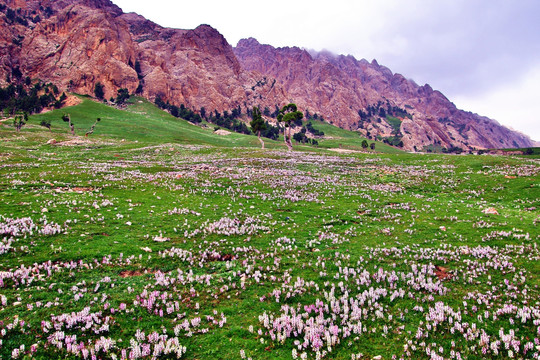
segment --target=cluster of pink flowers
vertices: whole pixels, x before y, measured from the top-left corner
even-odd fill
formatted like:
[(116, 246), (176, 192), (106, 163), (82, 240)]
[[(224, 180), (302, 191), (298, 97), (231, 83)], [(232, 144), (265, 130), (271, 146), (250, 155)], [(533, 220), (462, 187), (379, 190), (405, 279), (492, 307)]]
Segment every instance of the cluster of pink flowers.
[(181, 345), (179, 339), (176, 337), (170, 337), (166, 334), (158, 334), (156, 331), (151, 333), (145, 337), (145, 333), (139, 330), (138, 330), (135, 338), (133, 338), (129, 341), (130, 345), (130, 348), (120, 350), (120, 360), (150, 358), (155, 359), (160, 357), (163, 355), (175, 355), (177, 359), (181, 358), (186, 352), (187, 348)]
[[(535, 301), (527, 292), (527, 274), (525, 270), (518, 271), (510, 260), (520, 258), (530, 261), (540, 261), (540, 252), (535, 245), (509, 245), (503, 248), (484, 246), (468, 247), (445, 244), (438, 247), (428, 248), (419, 246), (396, 248), (368, 248), (369, 258), (360, 258), (355, 267), (341, 265), (350, 262), (350, 256), (336, 253), (334, 258), (319, 256), (314, 266), (320, 270), (320, 276), (327, 279), (322, 290), (317, 284), (300, 278), (293, 284), (290, 278), (260, 301), (271, 299), (283, 305), (278, 313), (265, 312), (258, 317), (265, 335), (276, 344), (293, 344), (295, 356), (305, 359), (327, 357), (339, 343), (361, 339), (362, 335), (368, 333), (386, 337), (390, 332), (405, 333), (402, 323), (411, 311), (425, 315), (424, 319), (406, 341), (402, 358), (415, 358), (423, 354), (434, 359), (463, 359), (468, 355), (481, 356), (524, 356), (536, 358), (540, 355), (540, 307), (533, 305), (519, 306), (517, 302), (531, 303)], [(487, 276), (487, 285), (495, 290), (484, 293), (478, 291), (470, 292), (464, 297), (464, 308), (456, 308), (439, 300), (452, 291), (453, 285), (459, 283), (465, 285)], [(400, 261), (410, 267), (410, 271), (389, 270), (379, 267), (372, 270), (367, 268), (368, 264), (391, 260)], [(445, 336), (462, 337), (464, 341), (449, 348), (436, 343)], [(450, 273), (432, 264), (417, 264), (426, 260), (445, 264), (451, 262), (462, 265), (454, 268)], [(538, 337), (527, 339), (513, 328), (518, 324), (522, 329), (528, 328)], [(324, 297), (306, 305), (301, 303), (304, 294), (320, 295)], [(490, 275), (495, 273), (514, 276), (497, 284)], [(492, 326), (499, 326), (503, 329), (510, 325), (510, 329), (493, 333)], [(409, 300), (415, 300), (417, 304), (412, 310), (406, 306)], [(328, 263), (338, 271), (332, 276), (329, 272)], [(501, 302), (505, 297), (514, 303)], [(300, 301), (294, 306), (288, 304), (292, 301)], [(420, 303), (428, 304), (426, 311)], [(392, 311), (388, 304), (394, 304)]]
[(293, 237), (293, 239), (291, 239), (285, 236), (273, 240), (271, 241), (271, 245), (272, 247), (280, 249), (282, 251), (287, 251), (285, 250), (291, 251), (296, 249), (299, 247), (296, 245), (296, 241)]
[(534, 163), (529, 164), (524, 164), (516, 165), (518, 164), (506, 165), (497, 165), (489, 166), (487, 165), (483, 166), (483, 171), (477, 172), (482, 174), (487, 175), (495, 174), (505, 176), (521, 176), (525, 177), (536, 176), (540, 172), (540, 168)]
[(279, 194), (279, 198), (288, 200), (293, 203), (301, 201), (311, 202), (315, 202), (317, 203), (321, 201), (319, 201), (316, 193), (307, 193), (303, 191), (296, 189), (288, 189), (283, 192), (284, 193)]
[[(220, 307), (255, 296), (260, 302), (260, 316), (246, 319), (255, 340), (290, 349), (293, 359), (341, 358), (353, 342), (361, 348), (368, 338), (376, 337), (404, 344), (401, 358), (455, 359), (497, 357), (540, 358), (540, 309), (536, 297), (539, 290), (530, 288), (530, 278), (535, 274), (524, 265), (540, 262), (540, 253), (532, 235), (501, 222), (479, 211), (490, 205), (483, 197), (490, 189), (466, 188), (455, 175), (457, 167), (434, 158), (426, 165), (394, 165), (389, 158), (342, 157), (303, 153), (275, 153), (269, 158), (226, 157), (225, 152), (208, 155), (175, 152), (179, 145), (165, 145), (133, 150), (135, 159), (81, 165), (80, 169), (100, 175), (91, 191), (59, 197), (71, 187), (47, 189), (54, 196), (38, 204), (42, 213), (65, 206), (77, 216), (61, 225), (49, 223), (44, 216), (36, 226), (31, 219), (0, 219), (0, 254), (15, 250), (15, 241), (38, 235), (57, 235), (72, 221), (130, 226), (135, 205), (155, 216), (179, 219), (174, 238), (168, 228), (158, 229), (134, 247), (150, 253), (149, 242), (162, 249), (176, 243), (156, 255), (109, 256), (87, 261), (30, 263), (29, 257), (13, 268), (0, 272), (0, 287), (7, 290), (0, 298), (6, 314), (52, 313), (42, 322), (41, 331), (47, 335), (32, 346), (27, 340), (40, 331), (13, 317), (0, 325), (0, 340), (20, 338), (25, 344), (11, 342), (1, 353), (14, 358), (30, 357), (38, 349), (57, 357), (132, 359), (184, 356), (186, 349), (180, 342), (227, 327), (227, 316), (209, 307), (218, 302)], [(151, 196), (161, 207), (116, 199), (108, 200), (95, 189), (110, 186), (128, 191), (136, 182), (157, 190)], [(429, 191), (414, 192), (443, 179), (442, 189), (464, 193), (456, 198), (474, 200), (460, 203), (449, 201), (447, 210), (437, 217), (442, 201)], [(493, 177), (517, 171), (522, 176), (539, 173), (536, 166), (485, 168)], [(404, 246), (402, 237), (423, 231), (418, 221), (435, 232), (422, 243)], [(183, 196), (161, 200), (164, 191), (181, 191), (202, 200), (188, 203)], [(159, 330), (123, 325), (142, 320), (164, 324)], [(369, 235), (383, 245), (355, 253)], [(320, 212), (308, 220), (301, 202), (308, 202)], [(516, 209), (536, 206), (533, 199), (515, 200)], [(471, 225), (478, 238), (454, 230)], [(451, 245), (468, 244), (482, 238), (492, 246)], [(229, 204), (211, 203), (216, 195), (227, 197)], [(522, 241), (521, 245), (496, 246), (501, 241)], [(39, 291), (59, 293), (42, 301)], [(349, 355), (353, 360), (376, 356), (358, 353)], [(142, 171), (158, 165), (173, 171)], [(104, 270), (100, 280), (85, 276)], [(476, 215), (465, 214), (464, 208), (476, 210)], [(240, 350), (240, 358), (249, 358), (245, 350)], [(272, 214), (259, 211), (272, 207)], [(220, 215), (207, 217), (209, 211)], [(74, 166), (70, 174), (79, 174)]]
[(29, 217), (13, 219), (11, 218), (5, 218), (0, 215), (0, 238), (0, 248), (0, 255), (15, 251), (26, 252), (30, 249), (26, 244), (19, 247), (15, 246), (18, 240), (18, 238), (32, 236), (36, 231), (39, 235), (50, 236), (56, 235), (64, 231), (61, 226), (55, 223), (48, 223), (46, 219), (42, 219), (44, 224), (41, 228)]
[(134, 300), (134, 305), (146, 308), (148, 312), (161, 317), (168, 315), (170, 315), (182, 317), (182, 314), (177, 314), (180, 310), (180, 304), (178, 300), (173, 300), (173, 295), (172, 293), (156, 291), (148, 292), (147, 290), (143, 290), (143, 292), (136, 296), (136, 300)]
[(59, 224), (53, 223), (47, 223), (40, 229), (39, 230), (39, 234), (47, 236), (51, 236), (59, 234), (63, 232), (64, 230)]
[(518, 233), (511, 231), (504, 231), (501, 230), (497, 231), (493, 231), (489, 233), (482, 238), (482, 241), (486, 242), (489, 241), (496, 239), (502, 239), (511, 237), (515, 239), (519, 239), (528, 240), (530, 239), (530, 235), (528, 233), (524, 234)]
[(89, 263), (81, 260), (77, 261), (57, 262), (48, 261), (40, 264), (35, 263), (31, 266), (22, 265), (16, 268), (5, 271), (0, 271), (0, 288), (11, 286), (12, 287), (19, 287), (22, 285), (28, 287), (36, 281), (44, 282), (55, 274), (62, 273), (66, 271), (70, 272), (75, 271), (85, 271), (112, 265), (120, 266), (131, 265), (136, 256), (132, 256), (126, 258), (121, 254), (118, 258), (114, 259), (110, 255), (102, 258), (101, 262), (96, 259)]
[[(514, 329), (510, 329), (507, 334), (501, 326), (497, 334), (488, 334), (485, 329), (481, 328), (482, 324), (489, 321), (490, 312), (486, 311), (474, 321), (463, 321), (465, 314), (460, 310), (456, 310), (442, 302), (437, 302), (425, 313), (425, 321), (417, 328), (414, 339), (407, 340), (407, 354), (411, 355), (410, 351), (421, 351), (429, 354), (437, 347), (434, 341), (435, 336), (442, 332), (458, 336), (459, 341), (466, 342), (465, 351), (485, 357), (502, 355), (511, 358), (519, 354), (536, 358), (540, 355), (540, 351), (537, 347), (540, 343), (538, 337), (533, 341), (518, 337)], [(540, 333), (540, 309), (525, 307), (521, 308), (505, 305), (501, 308), (493, 312), (494, 321), (497, 315), (514, 315), (519, 319), (522, 326), (536, 324)], [(445, 352), (449, 354), (451, 359), (461, 359), (463, 350), (458, 351), (454, 342), (452, 348), (439, 351), (441, 355)]]
[(28, 251), (28, 246), (21, 246), (17, 248), (16, 246), (12, 246), (18, 241), (14, 238), (12, 237), (6, 238), (8, 237), (4, 237), (4, 238), (0, 240), (0, 255), (2, 255), (11, 252), (22, 251), (20, 252)]
[(187, 209), (187, 208), (175, 208), (171, 210), (168, 210), (168, 215), (182, 215), (191, 214), (197, 216), (201, 216), (201, 214), (195, 211)]
[(379, 184), (369, 185), (369, 189), (373, 191), (376, 191), (386, 193), (393, 193), (397, 192), (401, 193), (406, 192), (404, 188), (396, 184), (390, 183), (387, 183), (383, 184)]
[(5, 218), (0, 215), (0, 236), (9, 236), (18, 237), (26, 235), (32, 235), (34, 231), (37, 231), (38, 227), (31, 218), (27, 217), (14, 219), (10, 218)]
[(317, 234), (318, 240), (321, 244), (324, 244), (329, 243), (333, 245), (337, 245), (345, 243), (350, 242), (350, 239), (346, 238), (339, 234), (328, 230), (324, 230), (326, 231), (321, 231)]
[(159, 256), (163, 258), (175, 258), (176, 261), (179, 261), (189, 263), (190, 265), (194, 265), (194, 260), (193, 253), (190, 251), (174, 247), (159, 252)]
[[(10, 337), (22, 334), (28, 334), (31, 330), (28, 325), (25, 321), (20, 319), (17, 315), (13, 321), (8, 323), (4, 323), (0, 320), (0, 349), (2, 348), (4, 339), (9, 339)], [(26, 347), (23, 343), (18, 347), (13, 349), (10, 356), (14, 359), (17, 359), (23, 355), (27, 352)], [(30, 348), (28, 352), (32, 354), (36, 352), (37, 348), (37, 344), (33, 344)], [(2, 299), (2, 305), (5, 306), (6, 305), (4, 297)]]
[(202, 228), (203, 233), (208, 234), (216, 234), (228, 236), (237, 235), (246, 235), (244, 234), (252, 235), (261, 232), (265, 232), (270, 230), (270, 228), (261, 224), (261, 220), (257, 217), (248, 216), (242, 221), (238, 218), (232, 219), (228, 217), (224, 217), (214, 222), (209, 223)]

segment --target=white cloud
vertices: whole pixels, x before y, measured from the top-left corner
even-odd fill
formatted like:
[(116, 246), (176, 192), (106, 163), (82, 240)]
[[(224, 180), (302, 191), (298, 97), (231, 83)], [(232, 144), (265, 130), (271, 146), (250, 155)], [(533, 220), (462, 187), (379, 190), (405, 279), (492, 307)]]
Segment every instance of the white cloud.
[(539, 99), (540, 89), (540, 64), (539, 64), (511, 85), (498, 87), (490, 91), (472, 96), (457, 96), (453, 99), (456, 106), (487, 116), (496, 120), (508, 127), (517, 130), (530, 136), (536, 141), (540, 141), (540, 103)]

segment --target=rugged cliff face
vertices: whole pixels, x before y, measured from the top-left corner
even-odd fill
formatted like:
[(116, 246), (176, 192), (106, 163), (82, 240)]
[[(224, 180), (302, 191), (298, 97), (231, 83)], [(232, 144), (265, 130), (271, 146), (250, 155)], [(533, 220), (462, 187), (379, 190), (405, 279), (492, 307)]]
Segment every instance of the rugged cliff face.
[[(120, 20), (128, 24), (138, 51), (137, 58), (140, 64), (141, 71), (140, 75), (143, 82), (142, 95), (151, 99), (159, 95), (164, 99), (176, 104), (184, 104), (188, 107), (197, 110), (204, 106), (207, 110), (230, 110), (239, 106), (244, 109), (255, 104), (254, 100), (257, 93), (252, 90), (249, 84), (257, 82), (254, 75), (243, 70), (231, 47), (220, 33), (208, 25), (202, 25), (193, 30), (180, 30), (163, 28), (135, 14), (124, 14)], [(281, 102), (283, 94), (273, 91), (270, 96), (274, 101)]]
[(131, 94), (137, 92), (152, 100), (158, 95), (176, 105), (183, 104), (192, 109), (227, 110), (240, 106), (244, 109), (253, 105), (280, 104), (287, 98), (279, 86), (254, 85), (261, 82), (257, 75), (243, 70), (231, 47), (220, 33), (208, 25), (202, 25), (193, 30), (184, 30), (164, 28), (136, 14), (125, 14), (108, 0), (65, 0), (61, 1), (39, 0), (30, 1), (8, 0), (6, 5), (16, 13), (8, 19), (6, 8), (0, 15), (0, 40), (4, 46), (0, 47), (0, 84), (5, 84), (6, 76), (12, 78), (14, 74), (49, 81), (68, 91), (93, 95), (94, 87), (97, 82), (103, 84), (106, 98), (116, 96), (118, 88), (127, 88)]
[[(136, 52), (127, 26), (116, 19), (122, 11), (107, 1), (88, 1), (75, 2), (63, 1), (30, 1), (26, 2), (8, 1), (8, 7), (12, 2), (21, 7), (14, 22), (10, 23), (4, 16), (2, 30), (8, 29), (12, 32), (11, 36), (21, 39), (17, 44), (9, 39), (7, 51), (2, 54), (2, 70), (7, 74), (17, 67), (24, 76), (53, 82), (63, 89), (92, 95), (95, 83), (100, 82), (104, 84), (107, 96), (116, 95), (116, 88), (127, 88), (134, 92), (138, 85), (137, 75), (132, 66), (136, 58)], [(20, 19), (24, 19), (29, 24), (24, 24)]]
[(119, 88), (126, 88), (132, 93), (136, 92), (152, 100), (157, 96), (176, 105), (183, 104), (189, 108), (223, 111), (239, 107), (244, 110), (255, 105), (274, 109), (291, 101), (296, 102), (301, 110), (317, 113), (338, 126), (359, 131), (371, 137), (381, 136), (401, 141), (405, 149), (419, 149), (434, 144), (446, 147), (476, 148), (519, 147), (534, 145), (527, 137), (504, 128), (492, 120), (459, 110), (438, 91), (433, 91), (428, 85), (420, 86), (374, 62), (324, 53), (311, 53), (298, 48), (276, 48), (260, 44), (254, 39), (241, 40), (234, 50), (219, 32), (207, 25), (202, 25), (193, 30), (181, 30), (164, 28), (134, 13), (126, 14), (108, 0), (6, 0), (0, 16), (0, 82), (3, 86), (7, 79), (20, 81), (27, 77), (53, 83), (64, 90), (93, 95), (96, 82), (103, 84), (106, 98), (114, 96)]

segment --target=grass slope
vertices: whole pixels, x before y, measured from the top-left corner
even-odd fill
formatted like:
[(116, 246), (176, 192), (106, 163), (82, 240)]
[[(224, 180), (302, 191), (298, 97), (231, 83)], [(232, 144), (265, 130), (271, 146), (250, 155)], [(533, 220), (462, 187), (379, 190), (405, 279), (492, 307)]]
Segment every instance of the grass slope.
[(141, 98), (132, 98), (126, 110), (120, 110), (83, 97), (81, 104), (30, 117), (30, 122), (39, 124), (43, 120), (50, 120), (56, 133), (68, 133), (68, 126), (60, 118), (63, 113), (69, 113), (75, 125), (76, 134), (81, 135), (88, 131), (97, 118), (101, 118), (92, 136), (101, 136), (114, 139), (124, 139), (128, 141), (137, 141), (145, 143), (161, 143), (176, 142), (186, 144), (213, 145), (218, 146), (254, 146), (259, 143), (256, 138), (248, 137), (233, 133), (229, 136), (219, 136), (214, 134), (212, 130), (195, 126), (184, 120), (176, 118), (154, 106), (146, 100)]
[[(36, 116), (19, 132), (0, 124), (0, 359), (123, 359), (127, 358), (242, 359), (328, 359), (537, 358), (540, 354), (540, 256), (538, 224), (540, 220), (540, 164), (538, 157), (468, 156), (352, 153), (345, 155), (308, 147), (288, 153), (280, 142), (267, 142), (276, 149), (259, 150), (257, 138), (233, 134), (225, 138), (162, 113), (148, 103), (136, 101), (124, 112), (87, 100), (73, 108)], [(47, 139), (74, 140), (59, 116), (69, 111), (80, 134), (101, 116), (95, 135), (71, 146), (45, 144)], [(324, 123), (314, 126), (345, 143), (350, 134)], [(44, 116), (54, 121), (51, 133), (38, 125)], [(133, 121), (144, 134), (129, 131)]]
[[(82, 103), (77, 105), (30, 117), (29, 125), (37, 125), (43, 120), (52, 122), (52, 133), (63, 138), (69, 133), (67, 124), (60, 119), (63, 113), (69, 113), (75, 126), (76, 135), (82, 136), (88, 131), (97, 118), (101, 118), (92, 135), (112, 139), (124, 139), (128, 141), (137, 141), (145, 143), (174, 143), (207, 145), (229, 147), (259, 147), (260, 144), (255, 137), (235, 133), (225, 136), (216, 135), (213, 131), (214, 126), (210, 123), (208, 128), (202, 128), (191, 124), (181, 119), (176, 118), (158, 108), (143, 98), (132, 98), (125, 110), (120, 110), (92, 100), (86, 97), (81, 97)], [(325, 132), (327, 138), (320, 140), (320, 149), (341, 148), (355, 150), (362, 150), (361, 145), (363, 138), (354, 132), (344, 130), (326, 123), (314, 121), (316, 128)], [(377, 141), (375, 151), (382, 153), (398, 153), (402, 151)], [(264, 140), (267, 148), (285, 148), (281, 141)], [(24, 130), (28, 132), (39, 132), (43, 129), (27, 126)], [(315, 150), (311, 147), (298, 145), (294, 147), (299, 150)]]
[[(311, 120), (315, 129), (325, 132), (325, 138), (319, 141), (320, 147), (328, 149), (333, 148), (339, 148), (359, 151), (372, 152), (376, 152), (392, 154), (404, 153), (403, 150), (398, 149), (381, 142), (370, 140), (361, 136), (357, 132), (345, 130), (325, 122), (315, 120)], [(369, 144), (375, 142), (376, 146), (375, 150), (367, 149), (362, 149), (361, 144), (362, 140), (367, 140)]]

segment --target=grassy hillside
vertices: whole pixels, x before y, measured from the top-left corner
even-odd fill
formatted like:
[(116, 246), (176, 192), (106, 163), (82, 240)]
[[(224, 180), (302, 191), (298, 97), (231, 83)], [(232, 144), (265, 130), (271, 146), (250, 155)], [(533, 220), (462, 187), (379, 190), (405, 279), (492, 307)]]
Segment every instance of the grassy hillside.
[[(378, 141), (370, 140), (361, 136), (358, 132), (350, 131), (328, 124), (330, 123), (313, 120), (312, 121), (314, 128), (324, 132), (325, 134), (324, 138), (319, 141), (320, 147), (328, 149), (333, 148), (338, 148), (361, 151), (386, 153), (391, 154), (403, 153), (403, 150), (398, 149)], [(374, 142), (376, 143), (375, 150), (367, 149), (363, 150), (361, 144), (364, 139), (370, 144)]]
[(84, 135), (90, 128), (97, 118), (101, 118), (94, 131), (93, 137), (100, 136), (117, 140), (122, 139), (129, 141), (137, 141), (145, 143), (165, 143), (170, 142), (188, 144), (223, 146), (227, 147), (234, 146), (255, 146), (259, 144), (256, 138), (248, 137), (234, 133), (228, 136), (220, 136), (213, 133), (213, 129), (204, 129), (181, 119), (176, 118), (158, 108), (143, 98), (132, 98), (125, 110), (120, 110), (86, 98), (82, 96), (82, 103), (74, 106), (31, 117), (30, 124), (38, 124), (43, 120), (51, 120), (53, 132), (60, 135), (69, 133), (67, 124), (61, 120), (62, 114), (69, 113), (75, 125), (76, 135)]
[[(86, 97), (79, 97), (83, 100), (80, 104), (42, 114), (31, 116), (29, 122), (23, 129), (21, 134), (33, 134), (38, 137), (55, 136), (57, 140), (68, 139), (70, 135), (67, 123), (61, 120), (62, 115), (66, 113), (70, 114), (75, 130), (76, 135), (83, 136), (95, 122), (97, 118), (101, 119), (90, 137), (108, 139), (117, 141), (123, 139), (129, 142), (137, 141), (144, 143), (172, 143), (206, 145), (229, 147), (261, 147), (255, 136), (248, 136), (235, 133), (225, 136), (221, 136), (214, 133), (214, 125), (210, 124), (204, 128), (174, 117), (142, 98), (132, 98), (124, 111), (92, 100)], [(362, 150), (361, 145), (362, 138), (356, 133), (344, 130), (329, 124), (315, 121), (315, 127), (325, 132), (326, 138), (319, 141), (321, 149), (340, 148), (355, 150)], [(378, 142), (375, 151), (382, 153), (398, 153), (400, 150)], [(275, 141), (264, 139), (267, 148), (286, 148), (281, 141)], [(50, 121), (52, 126), (50, 133), (38, 125), (43, 121)], [(317, 150), (312, 147), (296, 145), (294, 149), (303, 150)]]

